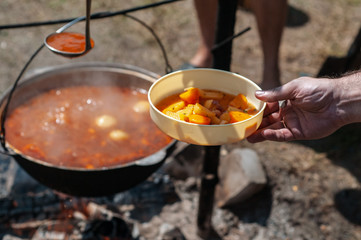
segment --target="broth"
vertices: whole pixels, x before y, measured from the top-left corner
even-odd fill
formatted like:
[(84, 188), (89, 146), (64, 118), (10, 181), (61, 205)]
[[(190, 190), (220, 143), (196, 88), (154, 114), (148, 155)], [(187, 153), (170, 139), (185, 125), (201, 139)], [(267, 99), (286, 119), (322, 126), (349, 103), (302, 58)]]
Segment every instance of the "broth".
[(258, 111), (253, 104), (248, 101), (246, 97), (242, 94), (235, 95), (216, 90), (202, 89), (191, 87), (180, 93), (177, 93), (166, 97), (156, 104), (156, 108), (166, 115), (175, 119), (197, 124), (208, 125), (214, 125), (234, 123), (246, 120), (247, 119), (258, 113)]
[[(58, 33), (51, 36), (47, 39), (47, 44), (57, 50), (65, 52), (78, 53), (85, 51), (86, 45), (85, 35), (79, 33), (61, 32), (63, 33)], [(94, 42), (91, 38), (90, 43), (91, 41), (91, 46), (93, 49), (94, 45)]]
[(66, 88), (54, 89), (40, 94), (14, 109), (5, 120), (6, 136), (7, 142), (24, 154), (58, 166), (85, 168), (89, 169), (107, 167), (124, 164), (143, 158), (152, 154), (169, 144), (172, 139), (160, 131), (150, 118), (147, 97), (145, 90), (111, 86), (75, 86)]

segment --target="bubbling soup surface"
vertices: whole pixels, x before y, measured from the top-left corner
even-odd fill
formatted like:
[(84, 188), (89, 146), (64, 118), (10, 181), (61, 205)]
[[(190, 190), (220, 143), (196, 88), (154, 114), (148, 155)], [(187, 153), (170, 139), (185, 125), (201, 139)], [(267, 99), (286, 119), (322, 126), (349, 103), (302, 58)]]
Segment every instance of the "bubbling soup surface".
[(172, 139), (159, 130), (152, 121), (149, 114), (149, 107), (145, 90), (113, 86), (76, 86), (64, 88), (54, 89), (40, 94), (14, 109), (8, 116), (5, 122), (6, 136), (7, 142), (25, 155), (59, 166), (83, 168), (89, 169), (116, 166), (134, 161), (150, 155), (161, 149), (170, 143)]

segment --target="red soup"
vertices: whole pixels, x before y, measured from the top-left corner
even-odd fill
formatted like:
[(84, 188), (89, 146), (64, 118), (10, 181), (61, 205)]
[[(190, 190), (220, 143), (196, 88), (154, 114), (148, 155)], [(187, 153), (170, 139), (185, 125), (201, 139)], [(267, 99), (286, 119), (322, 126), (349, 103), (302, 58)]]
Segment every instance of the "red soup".
[(113, 166), (127, 163), (151, 155), (167, 145), (172, 139), (161, 132), (151, 120), (149, 114), (149, 107), (145, 90), (108, 86), (76, 86), (48, 91), (38, 95), (12, 111), (5, 122), (6, 138), (9, 143), (24, 154), (58, 166), (75, 167), (91, 169)]
[[(76, 53), (80, 53), (84, 51), (85, 49), (86, 42), (84, 34), (67, 32), (61, 32), (63, 33), (58, 33), (50, 36), (47, 40), (47, 44), (57, 50), (65, 52)], [(91, 47), (94, 47), (94, 42), (91, 38)]]

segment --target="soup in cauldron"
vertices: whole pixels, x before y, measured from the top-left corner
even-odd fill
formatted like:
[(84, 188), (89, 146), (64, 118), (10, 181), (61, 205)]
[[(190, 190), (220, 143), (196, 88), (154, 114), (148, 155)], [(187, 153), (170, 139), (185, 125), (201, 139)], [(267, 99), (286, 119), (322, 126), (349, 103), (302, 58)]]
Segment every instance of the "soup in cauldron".
[(112, 86), (75, 86), (50, 90), (42, 93), (32, 98), (27, 102), (15, 108), (8, 116), (5, 122), (6, 138), (8, 143), (23, 154), (49, 163), (58, 166), (72, 167), (89, 169), (109, 167), (128, 163), (151, 155), (170, 143), (172, 139), (159, 130), (150, 118), (146, 90), (140, 89)]

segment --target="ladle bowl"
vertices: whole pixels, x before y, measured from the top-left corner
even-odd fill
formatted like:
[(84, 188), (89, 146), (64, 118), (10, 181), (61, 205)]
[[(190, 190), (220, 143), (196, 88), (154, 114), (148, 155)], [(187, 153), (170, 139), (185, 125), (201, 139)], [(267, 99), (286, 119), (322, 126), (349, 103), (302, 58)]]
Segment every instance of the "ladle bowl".
[[(90, 38), (90, 42), (89, 46), (88, 46), (86, 38), (87, 37), (80, 33), (70, 32), (55, 32), (55, 33), (48, 35), (45, 40), (45, 45), (53, 52), (59, 55), (70, 58), (79, 57), (84, 55), (91, 50), (94, 45), (94, 41)], [(58, 41), (62, 41), (59, 39), (67, 40), (70, 42), (65, 42), (63, 46), (58, 46), (61, 47), (65, 46), (69, 49), (72, 49), (72, 51), (67, 51), (59, 49), (51, 44), (51, 40), (56, 39), (54, 38), (59, 38)], [(85, 44), (84, 45), (81, 43), (85, 40)]]
[[(83, 56), (84, 55), (91, 50), (94, 45), (94, 41), (90, 38), (90, 16), (91, 4), (91, 0), (87, 0), (86, 5), (86, 15), (85, 36), (85, 47), (83, 51), (67, 51), (59, 49), (58, 49), (52, 45), (49, 41), (49, 40), (54, 38), (57, 36), (64, 35), (63, 31), (65, 30), (76, 23), (82, 20), (84, 20), (84, 17), (80, 17), (75, 19), (62, 27), (56, 31), (57, 32), (51, 34), (45, 38), (44, 43), (47, 48), (53, 52), (64, 57), (72, 58), (77, 57)], [(79, 33), (68, 33), (69, 35), (84, 36), (83, 34)], [(78, 38), (76, 44), (82, 43), (80, 42)]]

